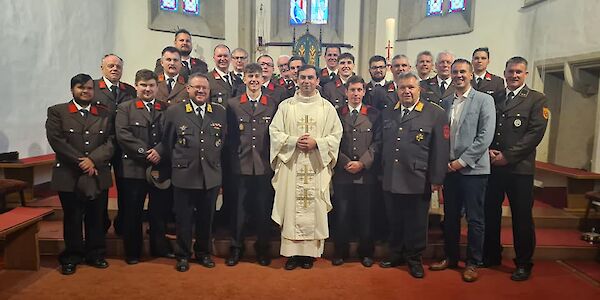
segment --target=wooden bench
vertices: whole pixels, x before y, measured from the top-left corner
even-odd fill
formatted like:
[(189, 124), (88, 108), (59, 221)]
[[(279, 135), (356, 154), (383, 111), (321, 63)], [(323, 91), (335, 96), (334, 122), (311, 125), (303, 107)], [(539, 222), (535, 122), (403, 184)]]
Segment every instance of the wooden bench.
[(0, 169), (3, 169), (5, 179), (14, 179), (23, 181), (28, 183), (28, 188), (24, 190), (25, 201), (29, 201), (33, 199), (34, 191), (34, 168), (42, 166), (52, 166), (55, 162), (55, 154), (46, 154), (48, 155), (35, 156), (21, 159), (17, 162), (0, 162)]
[[(555, 186), (563, 186), (566, 190), (566, 197), (565, 201), (566, 205), (565, 210), (582, 214), (587, 206), (588, 201), (585, 197), (585, 194), (590, 191), (595, 190), (596, 181), (600, 180), (600, 174), (598, 173), (589, 172), (585, 170), (566, 167), (544, 162), (536, 161), (536, 179), (540, 178), (544, 183), (544, 188), (547, 184), (545, 183), (553, 181)], [(558, 177), (558, 180), (553, 180), (549, 177)]]
[(53, 213), (52, 208), (42, 208), (18, 207), (0, 215), (0, 239), (4, 239), (4, 263), (6, 269), (29, 270), (39, 270), (40, 264), (40, 259), (38, 238), (39, 224), (43, 217)]

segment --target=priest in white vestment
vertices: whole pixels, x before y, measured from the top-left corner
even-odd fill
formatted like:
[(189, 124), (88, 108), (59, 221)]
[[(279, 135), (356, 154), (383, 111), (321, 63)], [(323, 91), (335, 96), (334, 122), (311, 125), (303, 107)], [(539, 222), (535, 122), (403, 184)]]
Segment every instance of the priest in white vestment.
[(281, 245), (280, 254), (289, 258), (284, 268), (290, 270), (300, 266), (307, 269), (312, 267), (315, 257), (320, 257), (323, 252), (325, 239), (329, 236), (327, 214), (332, 208), (329, 189), (333, 169), (336, 163), (343, 129), (336, 111), (329, 101), (321, 97), (316, 88), (319, 82), (315, 67), (308, 65), (301, 67), (298, 73), (299, 89), (293, 97), (287, 99), (281, 103), (269, 127), (270, 137), (270, 157), (271, 165), (275, 172), (272, 182), (275, 190), (275, 195), (272, 219), (281, 226)]

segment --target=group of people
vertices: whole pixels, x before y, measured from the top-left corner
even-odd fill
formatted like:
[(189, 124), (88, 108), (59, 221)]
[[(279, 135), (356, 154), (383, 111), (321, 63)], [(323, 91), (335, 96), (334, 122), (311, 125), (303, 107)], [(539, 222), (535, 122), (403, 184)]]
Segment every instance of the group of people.
[[(46, 128), (48, 140), (57, 157), (51, 182), (63, 205), (65, 249), (59, 258), (63, 275), (74, 274), (79, 263), (85, 262), (100, 269), (108, 267), (105, 256), (105, 233), (110, 224), (107, 212), (108, 189), (112, 184), (112, 168), (116, 184), (119, 212), (112, 224), (123, 239), (126, 263), (138, 264), (142, 255), (144, 203), (148, 195), (149, 247), (152, 256), (176, 258), (176, 271), (187, 272), (192, 256), (205, 268), (216, 266), (211, 256), (214, 225), (222, 225), (230, 230), (232, 242), (226, 265), (235, 266), (245, 254), (245, 237), (252, 231), (257, 236), (254, 246), (257, 262), (265, 267), (271, 263), (270, 248), (272, 221), (281, 229), (280, 255), (288, 257), (284, 269), (311, 268), (315, 258), (321, 256), (331, 228), (334, 252), (331, 262), (337, 267), (349, 259), (349, 243), (355, 233), (359, 243), (357, 251), (362, 266), (372, 267), (375, 238), (387, 240), (390, 256), (378, 263), (383, 269), (406, 264), (412, 277), (424, 278), (422, 255), (426, 248), (431, 194), (443, 194), (445, 258), (428, 266), (431, 272), (458, 267), (461, 218), (465, 215), (468, 225), (467, 254), (461, 278), (469, 283), (478, 280), (477, 268), (501, 265), (502, 253), (500, 238), (502, 203), (507, 195), (510, 204), (516, 257), (512, 280), (526, 280), (531, 275), (535, 238), (532, 216), (535, 151), (544, 134), (549, 116), (545, 96), (525, 85), (528, 63), (523, 57), (512, 57), (505, 64), (504, 79), (487, 71), (490, 55), (488, 48), (476, 48), (470, 61), (442, 51), (435, 58), (428, 50), (418, 54), (414, 73), (408, 56), (396, 55), (389, 62), (378, 54), (369, 59), (370, 82), (354, 73), (355, 57), (337, 47), (325, 48), (326, 67), (320, 70), (298, 57), (260, 55), (255, 63), (249, 63), (247, 50), (219, 45), (213, 51), (215, 68), (209, 71), (205, 62), (191, 56), (191, 34), (184, 29), (175, 33), (174, 46), (165, 47), (153, 71), (144, 68), (135, 74), (135, 87), (122, 82), (123, 59), (110, 53), (101, 60), (102, 77), (96, 80), (83, 73), (71, 78), (72, 101), (49, 107)], [(177, 246), (173, 250), (165, 232), (174, 219)], [(222, 190), (223, 204), (215, 217), (217, 197)], [(389, 68), (394, 76), (390, 83), (385, 80)], [(273, 74), (276, 62), (280, 75)]]

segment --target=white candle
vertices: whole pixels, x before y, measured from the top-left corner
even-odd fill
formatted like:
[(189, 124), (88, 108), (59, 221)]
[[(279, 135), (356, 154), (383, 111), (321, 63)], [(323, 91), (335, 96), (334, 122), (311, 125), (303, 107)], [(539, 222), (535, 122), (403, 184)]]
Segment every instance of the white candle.
[(386, 48), (389, 40), (391, 46), (393, 47), (395, 40), (395, 30), (396, 32), (395, 19), (393, 18), (389, 18), (385, 20), (386, 36)]

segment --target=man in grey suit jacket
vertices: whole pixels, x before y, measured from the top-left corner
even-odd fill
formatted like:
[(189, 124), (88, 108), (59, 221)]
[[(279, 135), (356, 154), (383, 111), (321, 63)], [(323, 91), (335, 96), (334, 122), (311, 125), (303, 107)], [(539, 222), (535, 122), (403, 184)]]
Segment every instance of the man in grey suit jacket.
[(475, 90), (471, 85), (473, 74), (473, 68), (471, 63), (464, 59), (456, 59), (452, 65), (451, 71), (452, 83), (456, 90), (455, 94), (443, 99), (442, 105), (449, 115), (450, 125), (450, 147), (448, 171), (444, 184), (444, 221), (445, 259), (430, 266), (430, 270), (437, 271), (449, 268), (456, 268), (460, 255), (459, 249), (461, 210), (465, 208), (468, 225), (468, 245), (466, 267), (463, 273), (463, 280), (467, 282), (477, 281), (478, 275), (476, 269), (478, 265), (482, 263), (482, 258), (484, 234), (484, 201), (488, 177), (490, 173), (490, 159), (487, 153), (493, 138), (495, 125), (495, 107), (493, 98), (489, 95)]

